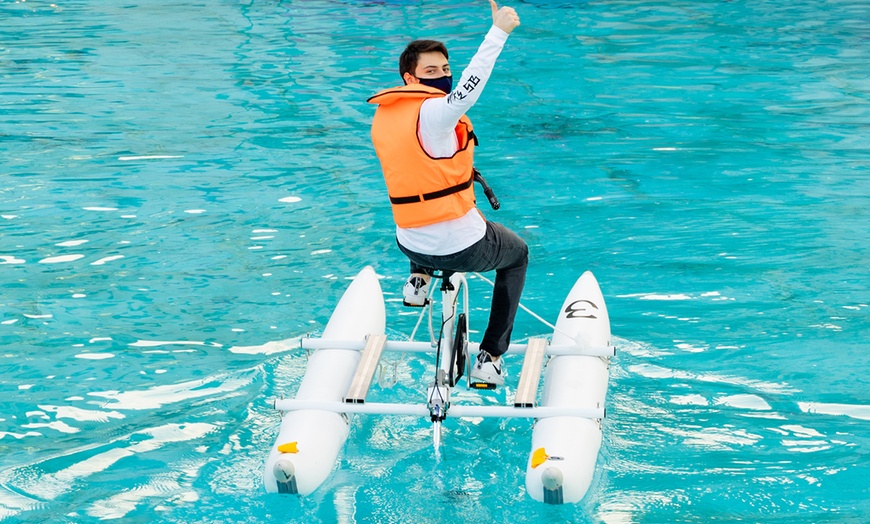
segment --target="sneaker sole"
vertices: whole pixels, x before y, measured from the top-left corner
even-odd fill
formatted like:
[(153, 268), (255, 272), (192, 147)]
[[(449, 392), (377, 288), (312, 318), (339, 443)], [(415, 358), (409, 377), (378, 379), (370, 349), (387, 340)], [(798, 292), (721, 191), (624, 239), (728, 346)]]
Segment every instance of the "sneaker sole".
[(494, 377), (491, 375), (487, 375), (483, 376), (479, 375), (475, 375), (474, 369), (471, 374), (470, 379), (473, 383), (486, 384), (491, 384), (495, 387), (504, 384), (504, 376), (499, 376)]
[(403, 300), (403, 305), (407, 307), (420, 308), (424, 308), (427, 304), (427, 302), (421, 303), (423, 304), (411, 303)]

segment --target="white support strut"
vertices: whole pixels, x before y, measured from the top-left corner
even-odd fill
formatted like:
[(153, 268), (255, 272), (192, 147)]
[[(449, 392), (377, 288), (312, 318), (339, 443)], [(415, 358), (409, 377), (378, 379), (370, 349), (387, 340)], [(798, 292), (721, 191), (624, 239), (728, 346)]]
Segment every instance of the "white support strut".
[(361, 355), (360, 360), (347, 393), (344, 398), (345, 403), (363, 403), (368, 392), (374, 372), (380, 359), (386, 340), (386, 335), (382, 334), (369, 334), (366, 339), (366, 343)]
[[(591, 356), (610, 357), (615, 355), (616, 348), (610, 345), (604, 346), (583, 347), (578, 345), (562, 344), (546, 346), (546, 354), (552, 356)], [(301, 348), (308, 350), (327, 349), (353, 349), (360, 350), (364, 348), (365, 340), (347, 340), (316, 338), (311, 338), (301, 338), (300, 343)], [(435, 352), (436, 348), (427, 342), (401, 341), (391, 341), (387, 340), (384, 347), (384, 351), (426, 353)], [(509, 345), (507, 354), (524, 354), (528, 344), (513, 343)], [(479, 343), (469, 342), (468, 347), (469, 352), (479, 351)]]
[[(427, 418), (431, 415), (428, 406), (423, 404), (375, 403), (351, 404), (332, 401), (320, 401), (289, 399), (279, 399), (274, 401), (274, 408), (283, 412), (306, 410), (328, 411), (341, 413), (418, 416)], [(464, 418), (489, 417), (512, 418), (544, 418), (565, 416), (586, 418), (595, 420), (605, 418), (605, 408), (547, 407), (521, 408), (505, 406), (489, 406), (451, 405), (448, 411), (449, 416)]]
[(541, 375), (541, 367), (547, 342), (544, 338), (531, 338), (529, 342), (524, 359), (519, 382), (516, 392), (514, 406), (520, 408), (531, 408), (534, 406)]

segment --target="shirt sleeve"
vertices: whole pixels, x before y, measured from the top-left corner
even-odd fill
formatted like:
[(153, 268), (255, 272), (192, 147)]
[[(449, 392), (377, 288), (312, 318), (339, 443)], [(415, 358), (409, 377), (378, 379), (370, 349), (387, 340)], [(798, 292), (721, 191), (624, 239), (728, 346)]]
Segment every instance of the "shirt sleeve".
[(455, 127), (461, 117), (476, 103), (490, 75), (496, 61), (508, 37), (508, 33), (492, 25), (483, 42), (451, 92), (445, 97), (427, 99), (421, 106), (419, 135), (424, 148), (435, 157), (451, 156), (456, 150)]

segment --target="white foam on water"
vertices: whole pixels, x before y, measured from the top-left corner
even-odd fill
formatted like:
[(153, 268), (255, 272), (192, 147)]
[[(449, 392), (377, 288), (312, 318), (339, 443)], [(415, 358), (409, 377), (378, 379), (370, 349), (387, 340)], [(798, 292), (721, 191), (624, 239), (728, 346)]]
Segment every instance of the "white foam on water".
[(720, 405), (724, 405), (736, 408), (758, 410), (771, 410), (771, 407), (764, 399), (757, 395), (747, 394), (738, 394), (727, 396), (719, 397), (715, 399), (715, 404)]
[(113, 358), (116, 356), (111, 353), (81, 353), (74, 356), (76, 358), (87, 360), (103, 360)]
[(687, 300), (692, 300), (693, 297), (683, 294), (667, 294), (663, 295), (657, 294), (651, 294), (638, 297), (642, 300), (674, 301)]
[(797, 393), (801, 391), (784, 383), (777, 383), (731, 376), (721, 375), (714, 373), (697, 374), (691, 372), (671, 369), (652, 364), (640, 364), (627, 367), (629, 371), (648, 378), (661, 379), (676, 379), (690, 381), (727, 384), (751, 388), (767, 394), (778, 394)]
[(783, 425), (779, 427), (786, 432), (782, 434), (788, 434), (789, 432), (796, 436), (800, 437), (811, 438), (822, 437), (826, 436), (816, 430), (812, 428), (808, 428), (800, 425)]
[(82, 431), (78, 428), (73, 427), (61, 421), (52, 421), (54, 422), (24, 424), (20, 427), (31, 429), (47, 428), (66, 434), (74, 434)]
[(40, 433), (35, 431), (29, 431), (25, 433), (20, 433), (8, 432), (0, 431), (0, 440), (2, 440), (5, 436), (9, 436), (17, 439), (18, 440), (29, 437), (40, 437), (44, 436)]
[(692, 405), (705, 406), (710, 405), (706, 398), (701, 395), (697, 394), (689, 394), (687, 395), (679, 395), (670, 397), (670, 402), (674, 404), (681, 405)]
[(66, 241), (55, 244), (56, 246), (65, 247), (72, 247), (84, 244), (90, 241), (86, 240), (69, 240), (71, 241)]
[(798, 405), (802, 412), (813, 414), (822, 414), (840, 416), (845, 416), (862, 420), (870, 420), (870, 405), (829, 403), (803, 402), (798, 402)]
[[(133, 433), (128, 439), (135, 442), (125, 447), (116, 447), (89, 457), (53, 473), (43, 471), (36, 475), (21, 476), (17, 485), (22, 490), (46, 500), (53, 500), (73, 489), (79, 480), (107, 470), (122, 459), (159, 449), (169, 443), (191, 441), (197, 440), (215, 429), (215, 425), (204, 423), (188, 423), (186, 424), (170, 424)], [(48, 469), (37, 462), (36, 467), (43, 470)], [(70, 459), (65, 459), (64, 463), (69, 463)]]
[(55, 419), (70, 419), (82, 422), (107, 422), (111, 419), (124, 419), (125, 415), (116, 411), (109, 411), (89, 410), (68, 406), (40, 405), (38, 407), (48, 412), (55, 413)]
[(637, 298), (641, 300), (662, 301), (693, 300), (700, 298), (709, 298), (714, 301), (735, 300), (730, 298), (722, 296), (718, 291), (710, 291), (708, 292), (703, 292), (696, 296), (683, 293), (664, 294), (656, 293), (636, 293), (616, 295), (617, 298)]
[[(167, 345), (187, 345), (206, 346), (205, 342), (199, 341), (156, 341), (140, 340), (129, 344), (132, 347), (155, 347)], [(221, 347), (220, 345), (216, 345), (216, 347)]]
[[(8, 489), (2, 489), (0, 492), (0, 520), (2, 520), (13, 517), (21, 513), (36, 510), (44, 504), (40, 501), (26, 497)], [(17, 437), (19, 435), (5, 432), (0, 432), (0, 440), (6, 435)]]
[[(704, 352), (709, 348), (705, 347), (701, 347), (686, 343), (676, 343), (676, 347), (687, 352), (694, 353)], [(677, 342), (679, 341), (674, 341)]]
[(166, 405), (193, 399), (216, 396), (239, 390), (248, 384), (248, 380), (236, 379), (226, 379), (212, 387), (203, 387), (204, 381), (200, 380), (189, 381), (175, 384), (169, 384), (157, 386), (144, 390), (89, 392), (90, 397), (106, 399), (98, 404), (102, 407), (117, 410), (145, 410), (158, 409)]
[(118, 161), (128, 161), (147, 160), (170, 159), (184, 158), (180, 155), (140, 155), (138, 156), (124, 156), (118, 157)]
[(296, 203), (301, 201), (302, 199), (299, 197), (293, 196), (290, 196), (279, 199), (280, 202), (289, 203)]
[(739, 447), (750, 445), (762, 440), (762, 436), (754, 434), (742, 429), (734, 429), (714, 427), (695, 429), (661, 426), (659, 430), (663, 432), (683, 439), (682, 444), (689, 446), (708, 448), (716, 450), (732, 450), (732, 446)]
[(0, 265), (5, 264), (24, 264), (26, 260), (17, 258), (14, 256), (10, 256), (0, 256)]
[(186, 460), (171, 471), (155, 475), (145, 484), (138, 484), (135, 489), (126, 490), (102, 500), (95, 501), (86, 511), (89, 516), (96, 517), (101, 520), (122, 519), (129, 513), (135, 510), (145, 499), (154, 498), (165, 503), (156, 505), (154, 509), (159, 512), (164, 512), (175, 506), (197, 502), (199, 498), (198, 493), (190, 488), (193, 480), (200, 477), (199, 471), (208, 461), (204, 459), (194, 460)]
[(617, 295), (617, 298), (638, 298), (642, 300), (660, 300), (664, 301), (677, 300), (690, 300), (694, 297), (684, 294), (666, 294), (644, 293), (635, 293), (631, 294)]
[(826, 450), (832, 447), (827, 441), (801, 441), (783, 440), (782, 443), (790, 452), (809, 453)]
[(114, 256), (110, 256), (102, 258), (96, 261), (91, 263), (90, 265), (103, 265), (109, 262), (120, 259), (124, 258), (124, 256), (122, 255), (112, 255)]
[(86, 256), (82, 254), (72, 254), (68, 255), (64, 255), (44, 258), (38, 262), (44, 264), (52, 264), (70, 262), (78, 260)]
[(232, 353), (252, 355), (256, 354), (267, 355), (286, 352), (300, 349), (300, 337), (276, 341), (271, 341), (261, 345), (247, 346), (234, 346), (227, 349)]

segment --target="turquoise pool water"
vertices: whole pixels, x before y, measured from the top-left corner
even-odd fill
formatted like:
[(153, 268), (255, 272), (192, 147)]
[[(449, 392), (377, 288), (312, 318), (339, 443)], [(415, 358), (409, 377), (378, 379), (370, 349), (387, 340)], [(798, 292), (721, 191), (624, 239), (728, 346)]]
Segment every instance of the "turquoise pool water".
[[(4, 0), (0, 5), (0, 467), (0, 520), (12, 522), (502, 522), (867, 522), (870, 518), (867, 484), (870, 447), (868, 260), (870, 256), (870, 7), (864, 0), (724, 2), (530, 0), (516, 3), (523, 24), (510, 39), (483, 98), (471, 113), (482, 140), (477, 162), (504, 205), (487, 216), (517, 230), (530, 245), (532, 258), (523, 302), (551, 320), (574, 279), (590, 268), (602, 286), (620, 352), (614, 360), (597, 478), (583, 503), (548, 507), (530, 500), (523, 487), (531, 422), (453, 421), (446, 426), (444, 458), (434, 461), (427, 422), (400, 418), (357, 418), (332, 478), (310, 499), (266, 495), (260, 473), (280, 422), (267, 400), (294, 393), (306, 366), (297, 338), (322, 329), (350, 276), (369, 263), (384, 277), (391, 336), (408, 336), (417, 320), (396, 301), (407, 265), (396, 248), (378, 165), (369, 142), (370, 94), (396, 83), (395, 59), (409, 38), (446, 39), (455, 69), (464, 67), (490, 24), (487, 2), (342, 1), (128, 2)], [(427, 362), (413, 358), (396, 363), (399, 384), (375, 386), (378, 397), (416, 403)], [(485, 318), (489, 285), (472, 279), (472, 329)], [(529, 315), (519, 313), (515, 340), (549, 331)]]

